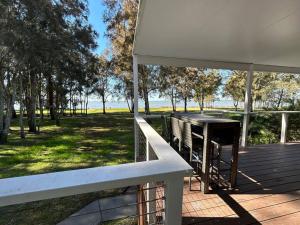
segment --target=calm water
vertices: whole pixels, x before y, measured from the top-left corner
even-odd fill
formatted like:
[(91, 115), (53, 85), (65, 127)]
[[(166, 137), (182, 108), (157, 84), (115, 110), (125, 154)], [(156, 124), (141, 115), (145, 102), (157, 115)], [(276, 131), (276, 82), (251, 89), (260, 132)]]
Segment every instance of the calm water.
[[(122, 108), (126, 108), (128, 107), (126, 102), (120, 101), (116, 102), (107, 102), (106, 104), (106, 108), (109, 109)], [(150, 108), (173, 107), (169, 101), (150, 101)], [(229, 100), (219, 100), (221, 101), (216, 101), (213, 103), (213, 107), (233, 107), (233, 101)], [(90, 101), (88, 105), (88, 108), (92, 109), (99, 108), (101, 109), (102, 107), (102, 103), (99, 101)], [(194, 102), (195, 101), (191, 101), (189, 102), (188, 103), (188, 107), (199, 107), (198, 103)], [(184, 103), (182, 102), (180, 102), (175, 105), (178, 107), (184, 107)], [(141, 101), (139, 103), (139, 108), (143, 108), (144, 107), (144, 103), (145, 102)]]

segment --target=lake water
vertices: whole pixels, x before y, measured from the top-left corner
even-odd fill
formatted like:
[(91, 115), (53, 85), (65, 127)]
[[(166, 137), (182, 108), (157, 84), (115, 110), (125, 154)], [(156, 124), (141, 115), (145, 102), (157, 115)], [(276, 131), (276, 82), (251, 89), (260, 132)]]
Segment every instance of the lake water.
[[(157, 108), (168, 107), (172, 107), (171, 102), (169, 101), (165, 101), (161, 100), (163, 101), (150, 101), (150, 108)], [(117, 102), (108, 102), (106, 103), (106, 107), (107, 109), (124, 108), (128, 108), (127, 103), (123, 101), (119, 101)], [(216, 101), (213, 103), (213, 107), (219, 108), (224, 107), (233, 107), (233, 101), (229, 100), (219, 100), (221, 101)], [(100, 101), (90, 101), (88, 105), (88, 108), (93, 109), (102, 109), (102, 102)], [(198, 103), (194, 102), (195, 101), (191, 101), (189, 102), (188, 103), (188, 107), (199, 107)], [(184, 107), (184, 103), (183, 102), (179, 102), (175, 105), (178, 107)], [(144, 107), (144, 103), (145, 102), (141, 101), (139, 103), (139, 108), (143, 108)]]

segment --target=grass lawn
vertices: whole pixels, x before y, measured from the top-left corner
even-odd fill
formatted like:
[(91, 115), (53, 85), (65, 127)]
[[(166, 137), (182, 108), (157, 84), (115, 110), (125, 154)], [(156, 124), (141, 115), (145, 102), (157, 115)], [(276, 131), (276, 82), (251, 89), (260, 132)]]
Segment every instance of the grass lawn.
[[(93, 113), (87, 116), (66, 117), (62, 119), (60, 127), (56, 127), (53, 122), (46, 118), (42, 126), (40, 134), (27, 134), (26, 139), (21, 140), (18, 135), (18, 127), (13, 125), (11, 134), (9, 137), (9, 143), (5, 145), (0, 145), (0, 178), (19, 176), (74, 169), (99, 166), (114, 165), (133, 161), (134, 154), (133, 131), (133, 118), (132, 114), (123, 112), (121, 113), (116, 112), (103, 115)], [(115, 190), (103, 192), (87, 194), (55, 199), (0, 208), (0, 225), (53, 225), (100, 196), (114, 194)]]

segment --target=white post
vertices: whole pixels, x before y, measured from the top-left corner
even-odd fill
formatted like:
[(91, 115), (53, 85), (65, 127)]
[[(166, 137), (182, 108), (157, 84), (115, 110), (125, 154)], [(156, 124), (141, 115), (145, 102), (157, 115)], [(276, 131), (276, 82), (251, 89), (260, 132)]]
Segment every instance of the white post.
[(287, 143), (286, 142), (287, 131), (288, 125), (288, 114), (286, 113), (282, 113), (282, 118), (281, 133), (281, 138), (280, 142), (283, 144)]
[[(156, 200), (156, 194), (155, 183), (147, 183), (146, 199), (147, 203), (147, 218), (148, 224), (155, 224), (156, 222), (156, 212), (155, 214), (156, 208), (156, 203), (155, 198)], [(146, 160), (148, 161), (153, 160), (153, 154), (150, 153), (150, 146), (148, 140), (148, 138), (146, 138)]]
[(249, 125), (250, 111), (251, 97), (251, 93), (253, 78), (253, 65), (251, 64), (247, 73), (246, 89), (245, 93), (244, 108), (244, 112), (243, 125), (242, 134), (241, 145), (242, 147), (246, 147), (247, 145), (247, 141)]
[[(138, 67), (137, 56), (135, 55), (133, 55), (133, 78), (134, 96), (134, 117), (138, 116)], [(139, 155), (139, 138), (138, 123), (137, 125), (134, 119), (135, 142), (135, 160), (137, 160), (137, 158)]]
[(182, 223), (182, 208), (183, 190), (183, 186), (184, 182), (183, 181), (183, 177), (179, 176), (175, 176), (171, 178), (170, 178), (165, 181), (166, 182), (165, 193), (166, 200), (165, 201), (165, 224), (168, 225), (181, 225)]

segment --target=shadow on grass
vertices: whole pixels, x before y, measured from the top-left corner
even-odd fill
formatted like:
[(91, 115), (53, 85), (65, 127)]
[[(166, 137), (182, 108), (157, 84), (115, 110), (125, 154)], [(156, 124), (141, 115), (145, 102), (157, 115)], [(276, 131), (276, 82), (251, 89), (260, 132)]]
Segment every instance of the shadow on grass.
[(9, 143), (5, 145), (0, 145), (0, 178), (2, 178), (55, 171), (60, 171), (70, 169), (119, 164), (133, 161), (133, 122), (132, 115), (128, 113), (118, 113), (114, 114), (99, 115), (68, 117), (62, 119), (60, 127), (56, 127), (53, 122), (47, 119), (43, 123), (40, 134), (30, 134), (23, 140), (18, 137), (18, 127), (13, 127), (12, 133), (9, 138)]
[[(118, 164), (132, 162), (134, 154), (133, 131), (133, 119), (132, 114), (126, 113), (116, 113), (104, 115), (94, 114), (87, 116), (66, 117), (62, 119), (60, 127), (55, 127), (54, 122), (47, 119), (44, 119), (40, 134), (27, 134), (26, 139), (21, 140), (18, 136), (17, 121), (14, 121), (11, 134), (9, 137), (9, 143), (5, 145), (0, 145), (0, 178), (3, 178), (65, 170)], [(95, 199), (107, 194), (107, 192), (100, 192), (42, 201), (0, 208), (0, 224), (20, 225), (33, 224), (53, 225), (59, 222), (71, 214)]]

